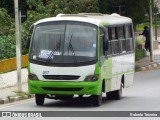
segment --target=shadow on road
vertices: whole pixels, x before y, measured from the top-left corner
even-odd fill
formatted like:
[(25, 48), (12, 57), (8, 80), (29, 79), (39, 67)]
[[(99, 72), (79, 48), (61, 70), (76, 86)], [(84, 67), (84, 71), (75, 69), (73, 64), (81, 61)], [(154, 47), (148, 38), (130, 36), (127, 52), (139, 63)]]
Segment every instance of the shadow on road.
[[(67, 107), (72, 108), (83, 108), (94, 107), (92, 103), (92, 99), (91, 98), (87, 98), (88, 97), (84, 98), (74, 98), (70, 100), (52, 100), (54, 101), (50, 100), (48, 101), (47, 99), (42, 107), (53, 107), (64, 108), (66, 107), (69, 108)], [(103, 97), (102, 104), (101, 106), (112, 103), (120, 101), (118, 100), (107, 100), (106, 97)], [(122, 97), (122, 99), (124, 99), (127, 97)]]

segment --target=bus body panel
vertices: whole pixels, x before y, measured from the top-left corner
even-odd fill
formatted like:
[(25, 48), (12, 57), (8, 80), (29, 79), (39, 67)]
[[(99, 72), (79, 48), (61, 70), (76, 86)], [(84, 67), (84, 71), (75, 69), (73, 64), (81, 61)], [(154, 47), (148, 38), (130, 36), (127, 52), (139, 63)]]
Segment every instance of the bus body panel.
[[(116, 19), (120, 19), (116, 16), (114, 19), (114, 23), (111, 19), (107, 22), (105, 22), (105, 17), (101, 16), (100, 19), (98, 15), (98, 21), (92, 22), (90, 23), (96, 25), (92, 29), (93, 32), (92, 37), (94, 38), (80, 39), (80, 38), (78, 42), (77, 36), (82, 37), (82, 35), (78, 33), (74, 34), (69, 33), (68, 52), (71, 46), (70, 50), (72, 53), (70, 57), (73, 63), (76, 63), (77, 61), (74, 53), (76, 53), (74, 49), (83, 44), (79, 44), (84, 40), (84, 46), (86, 46), (85, 41), (89, 41), (96, 38), (93, 42), (92, 48), (96, 49), (96, 62), (91, 65), (84, 65), (72, 67), (66, 66), (65, 67), (61, 66), (38, 65), (38, 64), (30, 62), (28, 68), (29, 74), (35, 74), (38, 78), (37, 80), (29, 79), (28, 82), (29, 92), (33, 94), (40, 94), (63, 95), (86, 95), (84, 94), (91, 95), (101, 95), (102, 91), (102, 87), (104, 87), (103, 92), (107, 93), (112, 91), (119, 90), (122, 83), (124, 88), (133, 85), (134, 75), (135, 58), (134, 49), (130, 52), (126, 51), (126, 53), (119, 51), (119, 54), (113, 54), (104, 56), (102, 48), (101, 34), (101, 30), (100, 26), (104, 27), (107, 33), (107, 27), (112, 26), (125, 26), (129, 24), (132, 25), (132, 21), (129, 19), (124, 17), (124, 21), (121, 17), (122, 24)], [(54, 18), (55, 19), (50, 18), (50, 19), (40, 21), (35, 24), (36, 25), (43, 23), (58, 21), (63, 22), (67, 21), (68, 22), (77, 22), (79, 18), (73, 19), (75, 18), (67, 18), (65, 21), (65, 18), (58, 19)], [(94, 81), (85, 81), (86, 77), (91, 75), (98, 75), (98, 79)], [(68, 79), (64, 80), (62, 76), (79, 76), (79, 78), (71, 80)], [(64, 46), (67, 42), (62, 40), (62, 37), (65, 41), (65, 35), (59, 37), (55, 35), (60, 41), (64, 41), (60, 44)], [(43, 76), (60, 76), (60, 79), (48, 79)], [(86, 20), (84, 17), (85, 21), (81, 19), (80, 22), (90, 24), (89, 21), (90, 19)], [(86, 55), (84, 55), (85, 57), (89, 56), (93, 57), (92, 54), (90, 55), (84, 50)], [(85, 33), (85, 28), (83, 32), (85, 37), (90, 35)], [(97, 36), (95, 38), (94, 33), (96, 31)], [(100, 21), (101, 17), (103, 17), (103, 21)], [(129, 38), (134, 40), (134, 37)], [(64, 32), (66, 32), (66, 26)], [(124, 39), (127, 40), (126, 36)], [(69, 28), (72, 29), (73, 26)], [(63, 48), (62, 46), (58, 48)], [(93, 18), (94, 21), (94, 16), (92, 16)], [(111, 16), (111, 18), (113, 17), (115, 16)], [(103, 26), (103, 22), (105, 25)], [(125, 19), (127, 22), (126, 24)], [(59, 30), (61, 29), (56, 29)], [(133, 30), (132, 33), (133, 34)]]
[(111, 91), (115, 90), (120, 88), (120, 84), (122, 81), (122, 77), (124, 74), (124, 87), (128, 87), (132, 85), (133, 83), (134, 67), (134, 53), (132, 53), (128, 54), (119, 56), (116, 56), (112, 58), (112, 74), (113, 78), (112, 80)]
[(66, 82), (68, 81), (62, 82), (59, 81), (55, 82), (46, 81), (48, 82), (42, 81), (29, 80), (28, 82), (29, 92), (32, 94), (44, 94), (61, 95), (73, 95), (75, 94), (80, 95), (89, 94), (87, 95), (93, 94), (91, 95), (96, 95), (100, 94), (101, 90), (100, 92), (101, 85), (99, 81), (93, 82)]
[[(38, 65), (31, 63), (30, 64), (30, 73), (37, 75), (37, 76), (39, 80), (33, 80), (29, 79), (28, 82), (29, 92), (33, 94), (44, 94), (63, 95), (72, 95), (76, 94), (80, 95), (89, 94), (96, 95), (100, 94), (102, 82), (101, 83), (100, 77), (98, 80), (89, 82), (83, 80), (89, 75), (93, 75), (97, 70), (97, 73), (99, 68), (98, 67), (96, 71), (96, 64), (86, 66), (72, 67), (59, 67), (49, 66), (51, 67), (46, 66)], [(75, 75), (80, 76), (79, 79), (73, 80), (58, 80), (46, 79), (42, 76), (44, 75), (69, 75), (73, 76)], [(46, 74), (43, 74), (44, 73)]]
[(134, 76), (134, 53), (130, 53), (132, 54), (127, 54), (122, 56), (118, 56), (110, 57), (105, 59), (101, 68), (101, 76), (103, 80), (104, 78), (105, 82), (105, 92), (113, 91), (119, 89), (120, 89), (120, 87), (122, 80), (123, 74), (124, 76), (124, 88), (131, 86), (133, 84)]
[(124, 77), (124, 88), (131, 87), (129, 86), (133, 85), (134, 79), (134, 72), (130, 72), (132, 73), (126, 73)]
[(60, 80), (56, 79), (58, 80), (54, 79), (55, 80), (50, 79), (46, 79), (42, 76), (45, 75), (67, 75), (76, 76), (80, 76), (79, 78), (75, 80), (70, 80), (73, 81), (77, 82), (81, 81), (85, 81), (84, 80), (87, 75), (93, 75), (95, 71), (95, 64), (91, 65), (84, 66), (70, 67), (57, 67), (51, 66), (39, 65), (31, 63), (30, 64), (30, 73), (37, 75), (38, 79), (42, 81), (53, 81), (51, 82), (56, 81), (71, 81), (69, 80)]

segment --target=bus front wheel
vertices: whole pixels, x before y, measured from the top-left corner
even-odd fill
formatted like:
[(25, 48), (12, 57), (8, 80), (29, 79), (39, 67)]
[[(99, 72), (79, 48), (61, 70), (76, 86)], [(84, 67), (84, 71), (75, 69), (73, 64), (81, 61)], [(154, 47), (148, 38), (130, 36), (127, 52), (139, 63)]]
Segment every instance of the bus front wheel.
[(44, 103), (45, 95), (43, 94), (36, 94), (35, 96), (35, 100), (37, 105), (43, 105)]
[(93, 101), (93, 105), (97, 107), (101, 105), (102, 101), (102, 91), (100, 95), (92, 95)]

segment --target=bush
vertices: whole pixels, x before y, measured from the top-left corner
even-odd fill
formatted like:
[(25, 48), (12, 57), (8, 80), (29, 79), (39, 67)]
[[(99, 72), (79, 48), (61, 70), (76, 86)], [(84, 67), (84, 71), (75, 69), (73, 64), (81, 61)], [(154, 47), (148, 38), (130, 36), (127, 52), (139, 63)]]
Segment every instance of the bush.
[(136, 49), (141, 50), (143, 50), (144, 49), (145, 41), (143, 36), (137, 36), (136, 39)]
[(7, 36), (1, 36), (0, 39), (0, 47), (1, 45), (0, 50), (0, 60), (8, 58), (15, 57), (16, 53), (16, 49), (15, 36), (13, 35), (9, 35)]
[(142, 36), (138, 36), (136, 40), (136, 45), (144, 45), (145, 43), (145, 41), (143, 37)]
[(136, 61), (141, 59), (145, 57), (145, 51), (143, 50), (138, 50), (138, 48), (135, 52), (135, 59)]
[(12, 23), (12, 18), (7, 14), (7, 10), (3, 8), (0, 8), (0, 35), (10, 34), (10, 30), (14, 25)]

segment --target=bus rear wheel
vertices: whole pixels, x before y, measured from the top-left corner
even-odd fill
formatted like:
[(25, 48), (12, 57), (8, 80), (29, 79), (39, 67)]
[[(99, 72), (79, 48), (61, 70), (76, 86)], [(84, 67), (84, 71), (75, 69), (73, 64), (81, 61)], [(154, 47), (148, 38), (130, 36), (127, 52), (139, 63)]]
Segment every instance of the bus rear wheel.
[(114, 98), (114, 91), (112, 91), (107, 93), (106, 92), (106, 96), (107, 100), (113, 100)]
[(35, 101), (38, 106), (40, 106), (44, 104), (45, 95), (43, 94), (36, 94), (35, 97)]
[(110, 100), (120, 100), (122, 96), (122, 83), (119, 90), (117, 90), (106, 93), (107, 99)]
[(113, 92), (116, 92), (114, 93), (115, 99), (116, 100), (120, 100), (122, 96), (122, 83), (120, 86), (120, 89)]

